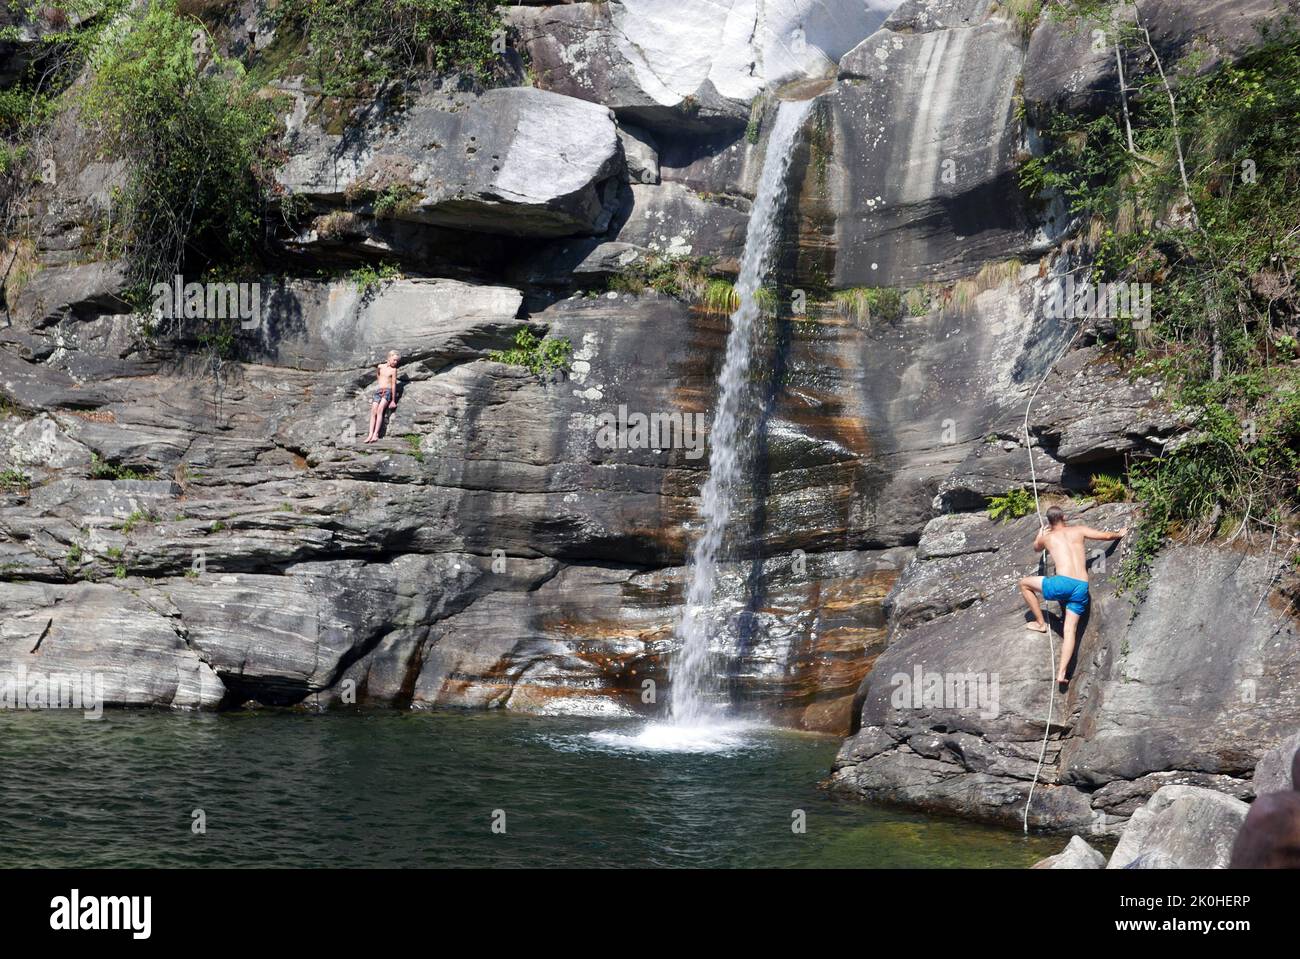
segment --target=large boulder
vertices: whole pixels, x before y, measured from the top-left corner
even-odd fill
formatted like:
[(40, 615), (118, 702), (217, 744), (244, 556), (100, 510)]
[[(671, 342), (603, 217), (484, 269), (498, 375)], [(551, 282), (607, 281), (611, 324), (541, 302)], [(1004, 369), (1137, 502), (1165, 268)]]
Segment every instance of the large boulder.
[(534, 88), (506, 88), (471, 94), (425, 85), (408, 104), (376, 103), (338, 133), (322, 126), (322, 117), (309, 115), (307, 95), (297, 92), (294, 109), (287, 115), (286, 149), (291, 156), (277, 172), (277, 182), (287, 191), (327, 209), (357, 206), (361, 215), (517, 237), (549, 237), (602, 232), (611, 213), (605, 209), (622, 166), (622, 152), (612, 116), (606, 107)]
[(1300, 743), (1300, 735), (1295, 735), (1265, 755), (1256, 769), (1254, 787), (1256, 797), (1233, 846), (1230, 868), (1297, 868), (1300, 864), (1300, 754), (1296, 751)]
[(1267, 751), (1260, 759), (1256, 766), (1253, 778), (1253, 788), (1257, 796), (1272, 792), (1282, 792), (1292, 790), (1300, 790), (1300, 783), (1293, 782), (1292, 777), (1293, 764), (1300, 747), (1300, 733), (1296, 733), (1284, 740), (1276, 747)]
[(650, 263), (686, 259), (710, 258), (718, 271), (737, 271), (748, 224), (748, 212), (733, 205), (703, 196), (679, 183), (667, 182), (654, 185), (635, 183), (623, 191), (622, 201), (610, 230), (603, 236), (552, 241), (512, 264), (511, 275), (522, 283), (567, 287), (577, 284), (599, 284), (600, 280), (626, 273)]
[(1229, 865), (1234, 840), (1249, 811), (1247, 803), (1216, 791), (1193, 786), (1171, 785), (1161, 789), (1142, 807), (1134, 812), (1106, 866), (1107, 869), (1222, 869)]
[(1098, 689), (1082, 710), (1076, 733), (1061, 748), (1062, 777), (1091, 789), (1119, 779), (1132, 780), (1155, 771), (1184, 770), (1248, 779), (1261, 755), (1294, 727), (1293, 706), (1300, 694), (1296, 671), (1300, 650), (1296, 643), (1298, 625), (1272, 590), (1279, 572), (1277, 558), (1191, 545), (1168, 547), (1155, 562), (1147, 595), (1127, 627), (1108, 631), (1093, 663)]
[[(1060, 652), (1057, 633), (1048, 638), (1023, 628), (1028, 617), (1015, 582), (1020, 576), (1035, 573), (1031, 544), (1038, 527), (1037, 516), (1000, 525), (979, 514), (959, 514), (933, 519), (924, 532), (917, 552), (885, 604), (891, 622), (891, 643), (862, 685), (860, 731), (842, 747), (831, 781), (837, 791), (1010, 824), (1019, 823), (1037, 766), (1046, 720), (1050, 723), (1046, 765), (1030, 811), (1032, 822), (1051, 829), (1098, 829), (1105, 817), (1092, 809), (1086, 793), (1063, 782), (1055, 772), (1061, 741), (1071, 728), (1083, 678), (1077, 675), (1069, 697), (1052, 694), (1051, 661)], [(1081, 674), (1100, 635), (1124, 621), (1128, 610), (1102, 575), (1110, 556), (1094, 555), (1094, 606), (1078, 658)], [(1127, 523), (1128, 510), (1122, 506), (1092, 509), (1076, 516), (1077, 521), (1106, 529)]]

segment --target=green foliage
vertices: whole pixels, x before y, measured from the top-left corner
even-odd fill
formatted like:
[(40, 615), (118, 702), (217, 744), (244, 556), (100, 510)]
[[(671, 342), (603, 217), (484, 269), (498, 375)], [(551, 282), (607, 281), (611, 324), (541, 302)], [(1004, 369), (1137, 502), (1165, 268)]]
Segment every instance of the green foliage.
[(104, 29), (90, 59), (94, 71), (81, 97), (82, 121), (99, 127), (106, 152), (126, 161), (126, 186), (116, 198), (112, 234), (120, 244), (133, 282), (145, 288), (178, 272), (217, 263), (247, 263), (260, 234), (264, 181), (269, 180), (270, 140), (276, 124), (271, 107), (243, 77), (239, 64), (196, 51), (215, 47), (198, 22), (177, 13), (173, 0), (152, 0), (124, 14)]
[(30, 477), (16, 469), (12, 468), (0, 472), (0, 489), (8, 491), (17, 491), (26, 492), (30, 485)]
[(1001, 5), (1008, 21), (1016, 26), (1018, 32), (1023, 40), (1028, 40), (1037, 24), (1043, 11), (1044, 0), (1002, 0)]
[[(1091, 220), (1094, 281), (1152, 284), (1151, 324), (1119, 319), (1119, 346), (1135, 373), (1157, 376), (1192, 432), (1155, 460), (1133, 466), (1129, 482), (1143, 513), (1120, 578), (1139, 599), (1161, 542), (1169, 536), (1244, 536), (1261, 527), (1267, 535), (1295, 527), (1300, 469), (1300, 370), (1294, 362), (1300, 312), (1300, 230), (1300, 157), (1291, 134), (1300, 122), (1300, 36), (1289, 26), (1266, 34), (1260, 47), (1243, 61), (1200, 75), (1194, 61), (1163, 66), (1179, 77), (1174, 89), (1177, 119), (1159, 75), (1131, 78), (1138, 90), (1129, 98), (1134, 147), (1130, 153), (1122, 111), (1085, 122), (1058, 117), (1050, 121), (1048, 155), (1025, 165), (1022, 180), (1029, 191), (1059, 190), (1076, 214)], [(1129, 34), (1119, 38), (1135, 52), (1145, 51), (1145, 40)], [(1181, 148), (1189, 187), (1184, 188), (1177, 160)]]
[(138, 525), (142, 522), (152, 522), (156, 519), (152, 514), (146, 511), (134, 510), (126, 519), (120, 528), (121, 532), (125, 535), (129, 535), (134, 529)]
[(391, 264), (384, 263), (377, 268), (368, 264), (354, 270), (349, 274), (349, 278), (363, 298), (372, 295), (387, 282), (401, 276), (398, 268)]
[(732, 283), (723, 279), (715, 279), (709, 281), (704, 291), (701, 303), (706, 312), (715, 315), (731, 315), (740, 307), (740, 298)]
[(82, 549), (79, 545), (73, 544), (68, 549), (65, 559), (65, 564), (70, 567), (80, 565), (82, 561), (83, 555)]
[(482, 80), (489, 79), (502, 61), (492, 46), (504, 28), (494, 0), (282, 0), (274, 12), (276, 28), (306, 38), (308, 75), (330, 96), (358, 97), (389, 81), (400, 80), (422, 70), (464, 72)]
[(568, 338), (553, 338), (549, 336), (539, 340), (529, 328), (525, 327), (519, 330), (514, 338), (515, 348), (505, 351), (494, 351), (489, 354), (490, 359), (511, 365), (524, 367), (539, 376), (568, 367), (571, 361), (573, 348)]
[(1127, 193), (1127, 179), (1140, 163), (1139, 159), (1127, 152), (1125, 131), (1121, 119), (1107, 114), (1082, 124), (1072, 115), (1058, 114), (1053, 117), (1044, 133), (1056, 146), (1050, 153), (1029, 159), (1020, 167), (1019, 176), (1022, 189), (1031, 196), (1054, 192), (1063, 196), (1075, 215), (1096, 215), (1113, 219)]
[[(44, 126), (58, 110), (59, 97), (81, 69), (104, 24), (127, 5), (128, 0), (70, 0), (54, 5), (27, 1), (10, 4), (10, 12), (17, 19), (38, 24), (37, 39), (29, 48), (29, 62), (12, 86), (0, 91), (0, 173), (6, 172), (12, 159), (25, 151), (28, 135)], [(16, 40), (20, 31), (14, 26), (0, 32)]]
[(905, 314), (904, 296), (901, 291), (891, 288), (856, 287), (834, 292), (831, 297), (838, 311), (844, 316), (854, 318), (861, 323), (870, 322), (873, 318), (890, 323), (897, 322)]
[(1024, 487), (1012, 489), (1000, 496), (993, 496), (990, 500), (988, 512), (990, 520), (1003, 521), (1020, 518), (1034, 512), (1035, 508), (1035, 501), (1031, 492)]
[(1055, 0), (1055, 2), (1047, 5), (1045, 11), (1052, 19), (1060, 21), (1065, 20), (1077, 23), (1081, 21), (1095, 23), (1103, 23), (1108, 21), (1111, 14), (1122, 0)]
[[(712, 257), (652, 256), (638, 260), (608, 280), (609, 291), (639, 295), (649, 290), (689, 302), (703, 302), (712, 282), (711, 273), (716, 261)], [(719, 296), (723, 287), (715, 287), (715, 296)]]
[(90, 469), (91, 478), (101, 480), (151, 480), (156, 478), (154, 474), (150, 472), (112, 464), (104, 460), (97, 454), (93, 454)]
[[(734, 284), (724, 279), (714, 279), (707, 282), (700, 298), (700, 306), (709, 314), (719, 316), (731, 316), (741, 307), (741, 296)], [(779, 293), (770, 287), (761, 287), (753, 294), (759, 310), (771, 316), (777, 312), (779, 304)]]
[(408, 213), (415, 208), (419, 192), (406, 184), (395, 184), (386, 188), (377, 198), (374, 203), (374, 215), (378, 218), (394, 217)]
[(1091, 491), (1094, 498), (1100, 504), (1120, 503), (1128, 501), (1130, 493), (1122, 478), (1105, 474), (1098, 474), (1091, 477)]
[(422, 441), (422, 437), (418, 434), (408, 434), (404, 437), (407, 443), (410, 454), (417, 462), (424, 463), (424, 456), (421, 445)]

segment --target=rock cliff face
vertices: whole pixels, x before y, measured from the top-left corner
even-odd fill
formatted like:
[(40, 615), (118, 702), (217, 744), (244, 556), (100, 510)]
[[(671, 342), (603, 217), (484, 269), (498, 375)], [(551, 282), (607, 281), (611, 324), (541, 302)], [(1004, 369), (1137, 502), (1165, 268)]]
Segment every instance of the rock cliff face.
[[(441, 77), (335, 117), (299, 78), (275, 81), (286, 98), (282, 202), (299, 212), (270, 242), (285, 271), (261, 281), (256, 316), (222, 364), (200, 364), (186, 339), (148, 339), (126, 305), (122, 264), (96, 259), (89, 226), (122, 173), (67, 121), (53, 141), (59, 184), (37, 187), (33, 276), (7, 295), (0, 350), (0, 520), (0, 670), (101, 672), (109, 704), (461, 707), (624, 714), (657, 712), (644, 683), (665, 684), (708, 454), (681, 444), (627, 449), (601, 441), (602, 416), (668, 414), (711, 421), (728, 320), (683, 299), (616, 281), (654, 263), (699, 261), (734, 273), (767, 143), (774, 94), (818, 97), (794, 165), (779, 284), (812, 306), (765, 323), (752, 398), (752, 455), (714, 614), (737, 639), (724, 658), (735, 700), (785, 725), (848, 735), (832, 780), (845, 793), (999, 821), (1017, 821), (1035, 768), (1048, 703), (1047, 641), (1025, 630), (1015, 578), (1034, 571), (1033, 518), (998, 525), (983, 512), (991, 497), (1028, 482), (1031, 455), (1045, 495), (1073, 496), (1126, 455), (1156, 452), (1182, 429), (1162, 404), (1160, 383), (1128, 379), (1099, 340), (1047, 315), (1043, 303), (1061, 271), (1053, 225), (1019, 195), (1015, 170), (1033, 138), (1019, 110), (1088, 109), (1108, 91), (1107, 66), (1046, 20), (1028, 40), (991, 0), (613, 1), (513, 6), (507, 15), (532, 83), (478, 92)], [(1111, 832), (1165, 785), (1202, 786), (1249, 798), (1254, 761), (1297, 727), (1300, 654), (1275, 558), (1187, 544), (1168, 550), (1137, 613), (1114, 590), (1115, 551), (1094, 557), (1097, 594), (1068, 695), (1054, 700), (1045, 773), (1031, 816), (1040, 827)], [(817, 304), (827, 290), (961, 280), (967, 294), (884, 317)], [(1194, 27), (1149, 0), (1157, 44), (1207, 43), (1226, 57), (1249, 42), (1229, 4), (1206, 4)], [(997, 707), (899, 697), (902, 678), (935, 673), (997, 678)], [(523, 328), (573, 343), (568, 370), (543, 376), (492, 359)], [(401, 352), (399, 404), (378, 444), (362, 445), (375, 366), (390, 348)], [(371, 288), (317, 274), (383, 260), (404, 274)], [(1094, 526), (1127, 523), (1130, 507), (1081, 502), (1071, 509)], [(241, 50), (259, 3), (232, 10), (226, 45)], [(1025, 446), (1020, 424), (1030, 392), (1047, 379)]]

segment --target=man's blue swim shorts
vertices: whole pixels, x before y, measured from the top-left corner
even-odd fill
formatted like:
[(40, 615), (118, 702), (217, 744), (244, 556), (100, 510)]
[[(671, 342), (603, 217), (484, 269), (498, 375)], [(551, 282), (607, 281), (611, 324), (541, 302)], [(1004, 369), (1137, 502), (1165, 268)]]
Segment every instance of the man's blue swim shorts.
[(1086, 613), (1090, 602), (1089, 584), (1085, 581), (1063, 576), (1044, 577), (1042, 585), (1042, 593), (1045, 600), (1065, 603), (1068, 610), (1081, 616)]

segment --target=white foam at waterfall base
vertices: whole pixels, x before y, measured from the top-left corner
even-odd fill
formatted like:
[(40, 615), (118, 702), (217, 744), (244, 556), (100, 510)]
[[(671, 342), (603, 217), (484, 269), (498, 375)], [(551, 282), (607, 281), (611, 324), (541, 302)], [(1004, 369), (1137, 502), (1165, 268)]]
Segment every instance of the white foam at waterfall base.
[(571, 740), (571, 744), (583, 748), (632, 753), (731, 754), (750, 751), (763, 746), (763, 734), (772, 732), (771, 727), (758, 722), (738, 720), (728, 720), (699, 726), (689, 726), (665, 722), (653, 722), (625, 730), (615, 729), (593, 731)]

